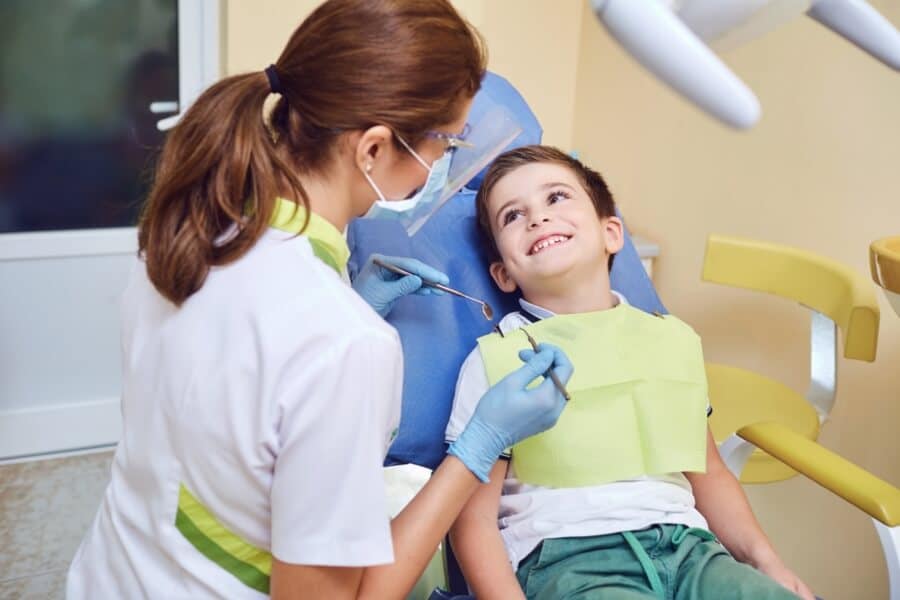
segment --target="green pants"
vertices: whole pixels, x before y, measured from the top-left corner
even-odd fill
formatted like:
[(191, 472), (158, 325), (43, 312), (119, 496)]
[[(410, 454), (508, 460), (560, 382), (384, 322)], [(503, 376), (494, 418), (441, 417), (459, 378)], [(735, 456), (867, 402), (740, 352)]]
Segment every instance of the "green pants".
[(656, 525), (644, 530), (582, 538), (545, 539), (519, 566), (517, 576), (528, 600), (608, 600), (654, 599), (681, 600), (707, 599), (714, 600), (753, 600), (796, 599), (795, 595), (752, 567), (735, 561), (708, 531), (676, 525)]

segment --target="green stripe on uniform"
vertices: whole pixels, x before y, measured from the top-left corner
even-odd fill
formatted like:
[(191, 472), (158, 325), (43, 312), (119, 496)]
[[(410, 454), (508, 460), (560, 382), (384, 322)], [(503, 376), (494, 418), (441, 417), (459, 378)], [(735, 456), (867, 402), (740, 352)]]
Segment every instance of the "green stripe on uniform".
[(189, 542), (202, 554), (249, 587), (266, 594), (269, 593), (271, 566), (271, 554), (248, 543), (227, 529), (182, 485), (179, 494), (179, 500), (175, 523), (176, 527)]
[(316, 239), (310, 237), (308, 238), (314, 254), (323, 262), (335, 270), (340, 276), (341, 269), (332, 255), (328, 250), (325, 244)]
[(302, 205), (277, 197), (270, 222), (271, 227), (284, 231), (297, 234), (302, 233), (309, 241), (316, 256), (340, 275), (346, 266), (350, 255), (350, 251), (343, 233), (327, 220), (314, 212), (308, 212)]

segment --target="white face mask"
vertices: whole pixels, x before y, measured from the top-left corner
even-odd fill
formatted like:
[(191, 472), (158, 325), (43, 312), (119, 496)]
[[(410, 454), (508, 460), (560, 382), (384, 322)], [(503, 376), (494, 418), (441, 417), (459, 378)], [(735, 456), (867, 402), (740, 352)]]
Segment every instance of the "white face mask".
[(453, 155), (453, 151), (449, 149), (429, 167), (427, 163), (401, 138), (397, 137), (404, 146), (429, 172), (426, 182), (413, 197), (401, 200), (388, 200), (371, 177), (368, 172), (363, 171), (364, 176), (379, 198), (366, 214), (364, 218), (378, 218), (398, 220), (407, 228), (412, 224), (433, 211), (447, 185)]

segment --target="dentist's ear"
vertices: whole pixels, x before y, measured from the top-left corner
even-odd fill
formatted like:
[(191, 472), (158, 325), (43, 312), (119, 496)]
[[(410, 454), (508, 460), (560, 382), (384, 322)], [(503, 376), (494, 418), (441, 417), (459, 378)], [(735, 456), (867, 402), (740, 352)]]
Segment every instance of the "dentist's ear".
[(489, 271), (493, 279), (500, 290), (507, 293), (514, 292), (517, 288), (515, 281), (510, 276), (506, 268), (501, 261), (490, 263)]
[(624, 226), (620, 218), (613, 216), (606, 219), (604, 226), (604, 233), (607, 251), (610, 255), (618, 253), (624, 245)]
[(371, 170), (373, 164), (384, 163), (384, 160), (376, 160), (392, 153), (393, 132), (387, 127), (382, 125), (375, 125), (361, 132), (356, 143), (354, 155), (355, 162), (358, 168)]

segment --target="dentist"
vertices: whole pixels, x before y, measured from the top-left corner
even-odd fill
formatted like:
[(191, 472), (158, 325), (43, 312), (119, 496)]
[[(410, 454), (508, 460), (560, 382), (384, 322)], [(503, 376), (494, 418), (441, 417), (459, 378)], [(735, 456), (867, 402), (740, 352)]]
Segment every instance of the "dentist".
[[(114, 457), (112, 476), (97, 515), (69, 570), (67, 598), (401, 598), (412, 588), (446, 531), (504, 448), (555, 423), (565, 403), (549, 379), (529, 390), (528, 384), (552, 368), (564, 382), (572, 373), (568, 360), (552, 346), (522, 353), (523, 366), (484, 395), (474, 417), (425, 487), (396, 519), (389, 521), (381, 465), (399, 419), (403, 364), (399, 336), (382, 318), (405, 293), (424, 293), (422, 278), (446, 282), (446, 276), (412, 259), (388, 259), (416, 274), (399, 279), (369, 261), (350, 287), (340, 275), (350, 254), (341, 232), (351, 219), (364, 215), (420, 222), (432, 208), (458, 148), (465, 146), (467, 110), (484, 74), (485, 58), (480, 38), (446, 0), (328, 0), (297, 28), (276, 63), (263, 71), (226, 78), (205, 91), (168, 136), (139, 228), (139, 257), (123, 298), (123, 434)], [(263, 106), (272, 93), (278, 97), (270, 111)]]

